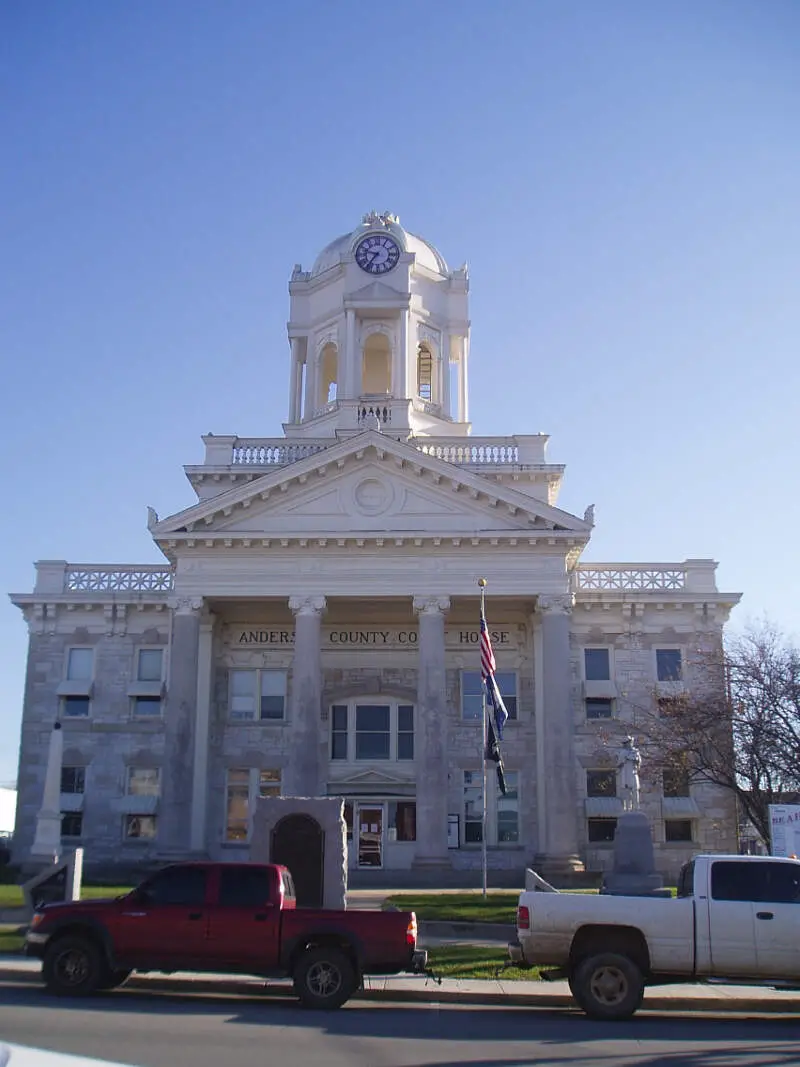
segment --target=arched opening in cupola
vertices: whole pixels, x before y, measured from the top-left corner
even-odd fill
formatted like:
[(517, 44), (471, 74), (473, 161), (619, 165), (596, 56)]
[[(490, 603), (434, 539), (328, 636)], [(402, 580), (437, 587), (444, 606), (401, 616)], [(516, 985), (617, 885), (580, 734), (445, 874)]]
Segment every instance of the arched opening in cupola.
[(389, 338), (383, 333), (374, 333), (368, 337), (364, 346), (362, 360), (362, 395), (384, 395), (391, 393), (391, 349)]
[(321, 407), (335, 400), (337, 396), (338, 362), (338, 348), (333, 342), (327, 342), (321, 350), (319, 364), (319, 388), (318, 403)]

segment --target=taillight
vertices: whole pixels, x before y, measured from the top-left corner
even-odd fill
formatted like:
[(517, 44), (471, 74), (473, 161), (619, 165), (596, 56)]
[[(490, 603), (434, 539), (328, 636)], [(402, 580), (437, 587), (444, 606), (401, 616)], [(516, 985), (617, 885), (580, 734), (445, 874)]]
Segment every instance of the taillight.
[(517, 910), (517, 928), (526, 930), (530, 929), (530, 915), (529, 908), (524, 905), (520, 905)]
[(412, 912), (407, 928), (406, 935), (406, 943), (411, 946), (415, 946), (417, 939), (417, 922), (415, 913)]

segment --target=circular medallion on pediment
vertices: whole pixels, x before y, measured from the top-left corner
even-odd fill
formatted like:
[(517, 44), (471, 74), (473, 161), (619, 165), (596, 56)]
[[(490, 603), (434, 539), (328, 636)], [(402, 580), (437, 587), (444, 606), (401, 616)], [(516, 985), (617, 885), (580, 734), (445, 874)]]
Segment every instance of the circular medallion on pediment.
[(394, 496), (390, 485), (375, 477), (368, 477), (360, 481), (354, 488), (353, 497), (355, 507), (358, 512), (365, 515), (377, 515), (386, 511), (391, 505)]

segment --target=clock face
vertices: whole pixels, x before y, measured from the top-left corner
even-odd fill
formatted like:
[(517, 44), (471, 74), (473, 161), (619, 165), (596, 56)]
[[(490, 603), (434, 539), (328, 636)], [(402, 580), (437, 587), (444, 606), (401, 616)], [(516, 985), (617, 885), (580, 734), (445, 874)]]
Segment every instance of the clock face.
[(392, 237), (382, 234), (373, 234), (364, 238), (357, 246), (355, 252), (355, 259), (359, 266), (368, 273), (377, 274), (383, 274), (393, 269), (397, 265), (400, 255), (400, 247)]

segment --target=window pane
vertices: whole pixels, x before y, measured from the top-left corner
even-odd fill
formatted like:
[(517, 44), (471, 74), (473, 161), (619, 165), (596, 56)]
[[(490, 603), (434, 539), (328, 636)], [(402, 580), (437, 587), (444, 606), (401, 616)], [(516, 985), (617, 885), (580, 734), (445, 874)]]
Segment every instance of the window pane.
[(159, 796), (160, 773), (157, 768), (142, 768), (128, 767), (128, 795), (139, 796)]
[(604, 648), (588, 648), (584, 649), (585, 671), (585, 677), (587, 681), (603, 681), (610, 680), (610, 663), (609, 650)]
[(668, 842), (691, 842), (693, 838), (692, 831), (692, 824), (691, 820), (665, 820), (665, 840)]
[(156, 696), (142, 696), (134, 698), (134, 715), (138, 717), (146, 717), (159, 716), (161, 713), (161, 698)]
[(82, 813), (64, 813), (61, 819), (61, 836), (66, 838), (71, 837), (73, 838), (82, 836)]
[(587, 789), (587, 796), (592, 797), (615, 797), (617, 794), (616, 781), (616, 775), (615, 771), (609, 770), (595, 770), (586, 772)]
[(69, 718), (78, 717), (87, 717), (89, 714), (89, 698), (82, 696), (69, 696), (62, 698), (62, 712), (64, 716)]
[(657, 677), (659, 681), (679, 681), (682, 676), (681, 649), (656, 649)]
[(71, 767), (67, 766), (62, 768), (61, 773), (61, 785), (60, 792), (69, 794), (83, 794), (85, 790), (85, 767)]
[(139, 651), (138, 664), (138, 680), (143, 681), (160, 681), (162, 677), (162, 671), (163, 649), (142, 649)]
[(390, 756), (390, 734), (386, 733), (358, 732), (356, 736), (356, 760), (388, 760)]
[(461, 671), (462, 719), (470, 721), (479, 721), (482, 716), (482, 703), (483, 685), (479, 671)]
[(462, 701), (462, 716), (464, 720), (476, 721), (480, 721), (482, 717), (482, 699), (481, 695), (464, 694)]
[(262, 695), (277, 696), (284, 696), (286, 692), (286, 674), (284, 671), (270, 670), (263, 670), (261, 673), (261, 691)]
[(497, 671), (495, 674), (495, 679), (508, 714), (510, 720), (515, 720), (517, 717), (517, 672), (513, 671)]
[(384, 706), (361, 705), (356, 708), (356, 731), (390, 731), (390, 707)]
[(761, 902), (765, 884), (763, 865), (758, 863), (716, 861), (712, 863), (711, 880), (711, 891), (713, 900), (746, 901)]
[(127, 839), (152, 839), (156, 837), (157, 821), (155, 816), (149, 815), (129, 815), (125, 817), (124, 834)]
[(262, 720), (267, 719), (283, 719), (285, 700), (284, 696), (268, 696), (262, 695), (260, 705), (260, 717)]
[(348, 724), (348, 710), (347, 706), (337, 705), (332, 707), (332, 729), (335, 731), (346, 731)]
[(281, 771), (273, 769), (266, 769), (259, 772), (259, 797), (281, 796)]
[(414, 737), (413, 733), (399, 733), (397, 740), (397, 760), (414, 760)]
[(416, 802), (393, 802), (388, 805), (388, 828), (396, 830), (396, 841), (401, 842), (411, 842), (416, 840)]
[(767, 902), (782, 903), (800, 903), (800, 868), (792, 864), (764, 863), (766, 874), (766, 886), (763, 899)]
[(587, 719), (606, 719), (612, 717), (612, 702), (610, 699), (596, 698), (587, 698), (585, 703), (586, 707), (586, 715)]
[(70, 680), (91, 680), (92, 676), (93, 658), (93, 650), (88, 648), (70, 649), (68, 655), (67, 678)]
[(615, 835), (617, 820), (606, 818), (597, 818), (593, 819), (588, 819), (588, 841), (596, 843), (613, 842)]
[(398, 731), (413, 732), (414, 728), (413, 710), (413, 706), (404, 705), (398, 707)]
[(332, 749), (331, 758), (335, 760), (347, 760), (347, 732), (337, 732), (332, 734)]
[(264, 868), (223, 865), (220, 871), (219, 904), (225, 906), (247, 908), (258, 908), (270, 901), (270, 881), (268, 872)]
[(507, 792), (504, 796), (500, 791), (499, 784), (496, 788), (497, 828), (497, 837), (498, 843), (510, 843), (517, 842), (519, 838), (518, 815), (518, 772), (506, 772), (506, 779)]
[(232, 695), (239, 696), (247, 696), (253, 698), (255, 694), (256, 671), (252, 670), (241, 670), (237, 669), (230, 672), (230, 690)]
[(170, 868), (155, 875), (150, 881), (145, 883), (142, 888), (145, 892), (149, 903), (156, 905), (178, 905), (191, 906), (204, 904), (206, 891), (206, 870), (202, 867), (187, 866)]
[(483, 788), (482, 774), (477, 772), (464, 771), (464, 844), (473, 844), (482, 842)]
[(242, 768), (229, 770), (226, 803), (226, 823), (225, 840), (230, 841), (245, 841), (248, 835), (249, 825), (250, 785), (250, 770)]
[(239, 785), (249, 789), (250, 774), (249, 769), (242, 768), (240, 769), (230, 769), (228, 772), (228, 785)]

